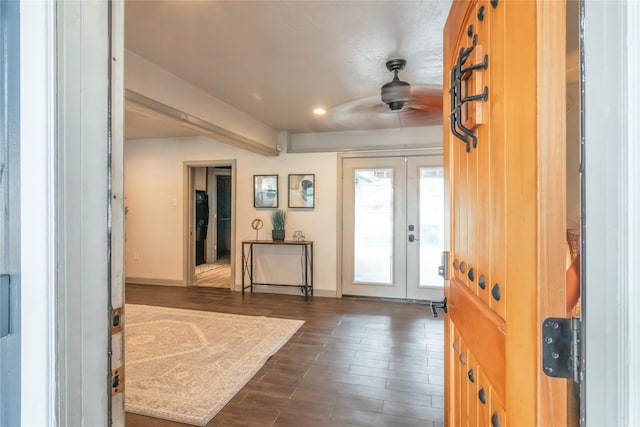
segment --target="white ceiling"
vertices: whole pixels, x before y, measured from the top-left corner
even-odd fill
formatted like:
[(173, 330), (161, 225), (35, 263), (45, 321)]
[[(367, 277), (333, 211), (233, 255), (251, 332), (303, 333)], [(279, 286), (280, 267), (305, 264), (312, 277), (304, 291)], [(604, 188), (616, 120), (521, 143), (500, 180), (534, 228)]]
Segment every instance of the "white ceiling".
[[(442, 32), (451, 1), (127, 1), (125, 10), (125, 47), (214, 96), (277, 130), (287, 130), (292, 132), (382, 128), (423, 125), (441, 121), (439, 108), (427, 115), (414, 110), (406, 113), (390, 113), (379, 99), (381, 86), (393, 77), (384, 64), (390, 58), (405, 58), (408, 64), (398, 77), (416, 87), (428, 85), (439, 92), (442, 81)], [(126, 119), (127, 137), (172, 136), (181, 128), (169, 129), (172, 125), (164, 123), (160, 135), (147, 135), (154, 132), (153, 120), (130, 112)], [(323, 119), (314, 118), (310, 112), (317, 106), (330, 107), (330, 113)]]

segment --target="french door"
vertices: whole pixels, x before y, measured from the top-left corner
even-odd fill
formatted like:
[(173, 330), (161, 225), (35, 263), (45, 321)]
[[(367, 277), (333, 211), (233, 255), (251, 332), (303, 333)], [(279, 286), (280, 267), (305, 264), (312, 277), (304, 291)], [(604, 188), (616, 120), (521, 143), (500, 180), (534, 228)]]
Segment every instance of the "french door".
[(442, 157), (438, 156), (407, 156), (377, 158), (343, 158), (343, 187), (342, 238), (343, 246), (342, 295), (350, 295), (428, 300), (441, 299), (443, 294), (443, 282), (437, 273), (443, 247), (444, 217)]

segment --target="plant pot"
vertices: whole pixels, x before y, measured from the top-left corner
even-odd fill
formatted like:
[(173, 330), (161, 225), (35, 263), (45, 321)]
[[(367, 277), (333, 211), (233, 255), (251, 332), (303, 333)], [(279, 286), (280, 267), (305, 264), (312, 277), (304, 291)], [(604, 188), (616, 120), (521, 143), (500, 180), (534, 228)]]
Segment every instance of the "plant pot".
[(285, 230), (272, 230), (272, 240), (284, 240), (285, 238)]

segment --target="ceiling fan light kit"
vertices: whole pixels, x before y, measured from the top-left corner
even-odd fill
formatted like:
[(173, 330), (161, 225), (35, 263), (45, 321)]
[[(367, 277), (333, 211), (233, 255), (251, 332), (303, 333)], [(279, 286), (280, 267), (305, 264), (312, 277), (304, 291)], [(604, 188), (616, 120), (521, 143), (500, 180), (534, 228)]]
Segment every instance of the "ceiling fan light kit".
[(383, 85), (381, 89), (381, 98), (384, 103), (388, 105), (389, 109), (393, 111), (399, 111), (409, 102), (411, 94), (411, 87), (409, 83), (402, 81), (398, 78), (398, 72), (402, 70), (406, 65), (406, 61), (403, 59), (391, 59), (386, 62), (386, 66), (389, 71), (394, 73), (394, 77), (393, 80)]

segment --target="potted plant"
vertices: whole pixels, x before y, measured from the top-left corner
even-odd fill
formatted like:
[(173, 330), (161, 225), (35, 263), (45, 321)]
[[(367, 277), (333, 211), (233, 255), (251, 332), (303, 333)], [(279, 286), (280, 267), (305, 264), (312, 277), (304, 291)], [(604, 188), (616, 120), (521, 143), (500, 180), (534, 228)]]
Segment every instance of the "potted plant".
[(285, 234), (286, 212), (281, 209), (277, 209), (272, 212), (271, 218), (272, 226), (272, 240), (285, 240)]

